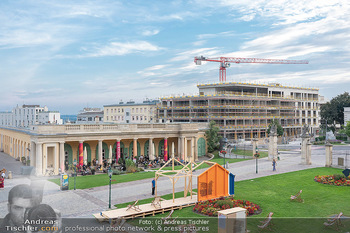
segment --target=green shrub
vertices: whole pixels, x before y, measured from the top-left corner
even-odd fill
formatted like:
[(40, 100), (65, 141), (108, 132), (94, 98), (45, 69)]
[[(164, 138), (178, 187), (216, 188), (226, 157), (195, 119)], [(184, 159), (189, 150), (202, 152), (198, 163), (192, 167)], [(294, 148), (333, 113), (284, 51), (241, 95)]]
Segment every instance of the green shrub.
[(126, 172), (131, 173), (137, 172), (138, 170), (137, 166), (136, 165), (132, 160), (128, 159), (125, 160)]
[(118, 170), (120, 169), (112, 169), (113, 175), (118, 175), (126, 173), (123, 171)]
[(341, 180), (342, 178), (346, 178), (344, 174), (335, 174), (333, 176), (335, 181), (336, 180)]
[(232, 207), (233, 209), (233, 202), (229, 200), (218, 200), (217, 203), (218, 206), (229, 205), (231, 209)]

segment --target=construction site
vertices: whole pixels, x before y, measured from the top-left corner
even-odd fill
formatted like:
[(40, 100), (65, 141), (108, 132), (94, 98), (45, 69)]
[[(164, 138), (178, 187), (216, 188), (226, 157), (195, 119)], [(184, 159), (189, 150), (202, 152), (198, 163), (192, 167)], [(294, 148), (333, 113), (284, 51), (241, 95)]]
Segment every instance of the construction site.
[(206, 122), (215, 121), (216, 125), (220, 128), (220, 132), (224, 137), (237, 140), (242, 139), (263, 138), (267, 136), (267, 129), (270, 123), (276, 118), (283, 128), (286, 137), (292, 137), (300, 135), (303, 124), (309, 124), (312, 133), (317, 133), (319, 126), (319, 113), (320, 109), (319, 102), (319, 90), (316, 88), (309, 88), (288, 86), (278, 83), (270, 83), (266, 84), (242, 82), (226, 82), (226, 70), (230, 65), (230, 63), (255, 63), (278, 64), (307, 64), (308, 61), (243, 58), (228, 58), (224, 57), (216, 58), (212, 58), (196, 57), (194, 61), (199, 66), (203, 61), (210, 62), (219, 62), (219, 83), (199, 84), (197, 86), (199, 90), (197, 95), (170, 96), (161, 98), (158, 110), (158, 118), (168, 122)]

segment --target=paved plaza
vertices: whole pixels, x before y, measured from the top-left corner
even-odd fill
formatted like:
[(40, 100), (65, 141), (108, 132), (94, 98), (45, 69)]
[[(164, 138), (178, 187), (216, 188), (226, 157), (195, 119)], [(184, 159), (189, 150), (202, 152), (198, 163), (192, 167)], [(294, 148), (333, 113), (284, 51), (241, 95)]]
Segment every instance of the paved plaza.
[[(47, 180), (46, 176), (39, 181), (45, 185), (43, 202), (50, 205), (61, 212), (63, 217), (92, 217), (92, 214), (97, 213), (108, 209), (108, 186), (105, 186), (82, 190), (76, 190), (60, 191), (59, 186)], [(301, 160), (300, 149), (295, 148), (290, 151), (280, 151), (280, 159), (277, 165), (277, 171), (273, 172), (271, 162), (266, 158), (259, 159), (258, 168), (258, 174), (256, 174), (256, 167), (255, 160), (251, 160), (230, 164), (228, 170), (236, 176), (235, 181), (254, 179), (260, 177), (300, 170), (317, 167), (324, 167), (325, 163), (325, 150), (324, 146), (312, 146), (312, 165), (300, 165)], [(112, 185), (112, 204), (128, 202), (152, 197), (151, 192), (151, 178), (142, 180)], [(0, 190), (0, 217), (4, 217), (7, 212), (7, 198), (9, 190), (14, 186), (21, 183), (31, 184), (31, 177), (20, 176), (20, 162), (16, 161), (11, 157), (1, 152), (0, 157), (1, 166), (13, 171), (13, 179), (5, 179), (5, 189)], [(164, 177), (160, 177), (158, 181), (158, 195), (168, 194), (172, 192), (172, 185), (168, 178)], [(176, 184), (176, 191), (183, 191), (184, 183), (184, 179), (180, 179)], [(205, 169), (194, 171), (195, 176), (201, 174)], [(197, 180), (193, 178), (193, 184), (195, 188), (197, 184)], [(113, 179), (119, 179), (116, 175)], [(345, 147), (338, 146), (343, 150)]]

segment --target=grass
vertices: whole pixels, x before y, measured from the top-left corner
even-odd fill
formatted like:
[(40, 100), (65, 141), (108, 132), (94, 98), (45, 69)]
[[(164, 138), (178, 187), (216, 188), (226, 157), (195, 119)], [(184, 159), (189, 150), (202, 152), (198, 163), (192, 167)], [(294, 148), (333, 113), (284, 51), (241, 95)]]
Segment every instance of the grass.
[[(238, 149), (230, 151), (235, 154), (240, 155), (246, 156), (251, 158), (253, 157), (252, 154), (252, 150), (247, 150)], [(259, 158), (267, 157), (268, 156), (268, 152), (264, 151), (259, 151), (260, 156)]]
[[(76, 179), (76, 189), (85, 189), (102, 186), (109, 185), (109, 178), (107, 174), (95, 174), (97, 175), (77, 176)], [(118, 175), (114, 175), (112, 178), (112, 184), (127, 182), (144, 179), (150, 178), (154, 178), (155, 174), (154, 172), (139, 172), (135, 173), (130, 173)], [(222, 166), (224, 163), (222, 158), (218, 156), (217, 150), (214, 154), (214, 158), (210, 161), (218, 163)], [(246, 159), (225, 159), (225, 162), (233, 163), (238, 162), (245, 160)], [(74, 177), (69, 177), (69, 189), (74, 189)], [(60, 186), (60, 178), (54, 179), (48, 180)], [(202, 164), (198, 169), (206, 168), (211, 167), (206, 164)], [(175, 166), (175, 169), (181, 169), (183, 166)], [(171, 170), (173, 167), (167, 167), (163, 170)], [(168, 173), (169, 176), (176, 173)], [(158, 170), (158, 168), (152, 170)]]
[[(213, 151), (214, 157), (212, 160), (209, 161), (217, 163), (221, 165), (223, 165), (224, 164), (224, 160), (218, 155), (218, 151), (215, 151), (214, 153)], [(225, 164), (227, 162), (230, 163), (234, 163), (246, 160), (247, 159), (230, 159), (226, 158), (225, 160)], [(211, 167), (210, 166), (204, 163), (200, 167), (197, 168), (197, 170), (200, 169)], [(182, 165), (177, 165), (179, 166), (174, 166), (174, 169), (181, 169), (182, 167)], [(166, 167), (162, 169), (164, 170), (170, 170), (172, 169), (171, 165), (170, 167)], [(153, 170), (157, 170), (160, 168), (154, 168), (156, 169), (151, 169)], [(251, 156), (250, 156), (251, 158), (253, 157)]]
[[(102, 174), (99, 174), (83, 176), (77, 176), (76, 179), (76, 188), (79, 189), (84, 189), (102, 186), (109, 185), (109, 179), (108, 175), (106, 173)], [(118, 175), (113, 175), (112, 178), (112, 182), (110, 183), (114, 184), (133, 181), (138, 180), (150, 178), (154, 178), (155, 174), (154, 172), (138, 172), (134, 173), (130, 173)], [(69, 177), (69, 189), (74, 189), (74, 177)], [(58, 178), (56, 179), (52, 179), (48, 180), (50, 181), (59, 185), (60, 185), (60, 179)]]
[[(241, 199), (248, 200), (260, 205), (262, 209), (262, 214), (247, 218), (247, 229), (251, 232), (258, 232), (257, 224), (259, 226), (261, 220), (267, 216), (269, 212), (273, 212), (274, 232), (336, 232), (334, 226), (328, 229), (324, 229), (323, 223), (327, 217), (343, 212), (344, 216), (350, 216), (350, 205), (348, 205), (350, 189), (348, 186), (336, 186), (326, 185), (318, 183), (313, 180), (316, 175), (322, 175), (341, 174), (341, 169), (329, 168), (315, 168), (306, 170), (281, 174), (249, 180), (241, 181), (235, 183), (235, 199)], [(198, 218), (210, 220), (209, 226), (212, 231), (217, 232), (217, 218), (211, 218), (200, 215), (192, 211), (192, 206), (181, 210), (176, 210), (173, 215), (183, 218)], [(304, 199), (304, 203), (294, 202), (290, 201), (290, 196), (296, 194), (299, 190), (303, 190), (301, 197)], [(350, 220), (342, 222), (345, 226), (341, 230), (350, 229)], [(139, 203), (150, 203), (153, 198), (139, 201)], [(172, 199), (172, 194), (161, 196), (165, 199)], [(129, 223), (138, 225), (137, 220), (130, 220)], [(128, 202), (123, 204), (117, 205), (119, 208), (127, 206)], [(176, 193), (177, 197), (183, 196), (183, 192)], [(160, 218), (168, 213), (155, 216)]]

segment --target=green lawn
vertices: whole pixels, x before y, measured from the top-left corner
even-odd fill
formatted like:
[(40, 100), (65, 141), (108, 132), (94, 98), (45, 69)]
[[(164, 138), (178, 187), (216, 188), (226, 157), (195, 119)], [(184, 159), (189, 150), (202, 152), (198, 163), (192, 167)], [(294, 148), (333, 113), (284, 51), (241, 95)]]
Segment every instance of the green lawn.
[[(215, 151), (214, 153), (213, 151), (214, 157), (212, 160), (209, 161), (217, 163), (221, 165), (225, 164), (224, 163), (224, 159), (220, 157), (219, 158), (218, 151)], [(226, 164), (226, 162), (230, 163), (234, 163), (246, 160), (246, 159), (227, 159), (226, 157), (225, 162)], [(210, 167), (210, 166), (206, 164), (203, 164), (196, 170), (206, 168)], [(179, 166), (174, 166), (175, 169), (181, 169), (182, 167), (182, 165), (177, 165)], [(170, 170), (172, 169), (171, 165), (170, 167), (166, 167), (162, 169), (164, 170)], [(160, 168), (154, 168), (156, 169), (151, 169), (153, 170), (157, 170)], [(252, 156), (249, 157), (252, 158)], [(246, 158), (248, 159), (250, 158)]]
[[(252, 150), (247, 150), (239, 149), (235, 149), (237, 150), (232, 150), (231, 153), (235, 153), (234, 154), (247, 156), (251, 158), (253, 157), (252, 154), (253, 153)], [(259, 151), (260, 157), (261, 158), (266, 157), (268, 156), (268, 152), (264, 151)]]
[[(101, 174), (82, 176), (77, 176), (76, 179), (76, 188), (79, 189), (85, 189), (89, 188), (102, 186), (109, 185), (109, 178), (107, 174), (105, 173), (106, 174)], [(137, 172), (135, 173), (130, 173), (118, 175), (113, 175), (112, 178), (112, 184), (127, 182), (155, 177), (155, 172)], [(69, 189), (74, 189), (74, 177), (69, 177)], [(49, 181), (53, 182), (59, 185), (60, 185), (60, 179), (58, 178), (56, 179), (50, 179)]]
[[(350, 207), (349, 203), (350, 193), (350, 187), (346, 186), (342, 187), (326, 185), (318, 183), (313, 180), (316, 175), (320, 175), (341, 174), (341, 169), (329, 168), (315, 168), (306, 170), (276, 175), (249, 180), (236, 182), (235, 187), (235, 199), (241, 199), (248, 200), (260, 205), (262, 209), (262, 213), (256, 216), (248, 217), (247, 222), (247, 227), (250, 232), (258, 232), (257, 224), (270, 212), (273, 212), (274, 232), (336, 232), (333, 227), (324, 229), (323, 223), (327, 217), (343, 212), (345, 216), (350, 217)], [(193, 218), (210, 219), (209, 226), (212, 232), (217, 232), (217, 218), (211, 218), (202, 216), (192, 212), (192, 206), (181, 210), (176, 210), (173, 215), (183, 218)], [(296, 194), (299, 190), (303, 190), (301, 197), (304, 199), (304, 203), (294, 202), (290, 201), (290, 196)], [(344, 230), (350, 230), (350, 219), (342, 222), (345, 226), (340, 229)], [(172, 199), (172, 194), (161, 196), (166, 199)], [(138, 201), (140, 203), (149, 203), (152, 199)], [(130, 223), (138, 225), (137, 220), (131, 220)], [(121, 207), (126, 207), (127, 203), (116, 206)], [(168, 213), (155, 216), (160, 218)], [(175, 196), (184, 196), (181, 192)]]

